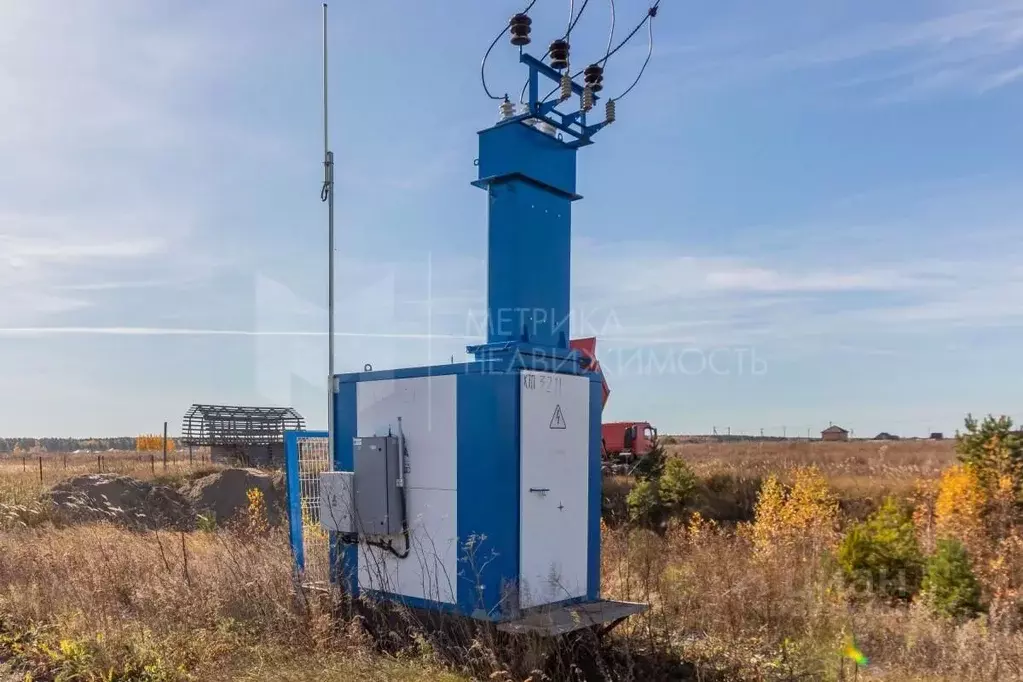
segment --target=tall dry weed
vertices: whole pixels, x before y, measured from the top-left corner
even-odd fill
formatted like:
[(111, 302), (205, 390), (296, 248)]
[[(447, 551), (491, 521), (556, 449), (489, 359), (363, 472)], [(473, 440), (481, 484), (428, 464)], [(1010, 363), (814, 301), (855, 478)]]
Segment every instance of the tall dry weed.
[(10, 622), (29, 628), (39, 624), (59, 623), (63, 636), (90, 641), (101, 635), (108, 651), (126, 650), (143, 640), (161, 657), (194, 671), (212, 670), (233, 659), (239, 650), (256, 645), (308, 649), (315, 644), (309, 622), (316, 610), (297, 598), (292, 579), (291, 562), (286, 542), (279, 535), (244, 541), (228, 533), (169, 534), (165, 533), (138, 534), (104, 525), (91, 525), (61, 529), (25, 529), (0, 533), (0, 613)]

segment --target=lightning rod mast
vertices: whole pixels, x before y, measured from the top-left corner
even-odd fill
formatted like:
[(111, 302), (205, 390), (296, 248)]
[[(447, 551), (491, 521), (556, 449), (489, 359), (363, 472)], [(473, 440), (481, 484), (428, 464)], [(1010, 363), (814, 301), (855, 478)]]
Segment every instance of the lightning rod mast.
[(333, 154), (329, 149), (328, 124), (328, 47), (327, 24), (327, 2), (322, 4), (323, 56), (323, 84), (322, 99), (323, 111), (324, 177), (321, 193), (321, 200), (327, 203), (328, 207), (328, 379), (327, 383), (328, 399), (328, 452), (333, 454), (334, 426), (333, 404), (335, 323), (334, 308), (334, 201)]

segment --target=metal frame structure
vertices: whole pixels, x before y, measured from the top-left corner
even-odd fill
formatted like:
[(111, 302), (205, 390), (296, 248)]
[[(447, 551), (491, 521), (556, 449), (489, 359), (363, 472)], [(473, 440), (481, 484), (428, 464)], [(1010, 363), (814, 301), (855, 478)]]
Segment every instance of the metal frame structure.
[(285, 431), (300, 430), (305, 429), (305, 419), (291, 407), (264, 407), (193, 404), (183, 416), (180, 443), (187, 446), (242, 446), (283, 444)]
[[(573, 148), (592, 144), (591, 137), (608, 124), (607, 120), (588, 126), (586, 111), (580, 109), (566, 114), (556, 109), (563, 102), (557, 98), (546, 101), (540, 98), (539, 91), (540, 76), (547, 78), (556, 85), (560, 85), (562, 76), (557, 70), (528, 54), (522, 52), (519, 61), (527, 66), (529, 71), (527, 111), (504, 120), (499, 125), (536, 119), (546, 122), (574, 139), (565, 143)], [(573, 80), (571, 84), (573, 94), (581, 96), (584, 90), (583, 86)], [(592, 94), (593, 100), (599, 101), (598, 95)]]

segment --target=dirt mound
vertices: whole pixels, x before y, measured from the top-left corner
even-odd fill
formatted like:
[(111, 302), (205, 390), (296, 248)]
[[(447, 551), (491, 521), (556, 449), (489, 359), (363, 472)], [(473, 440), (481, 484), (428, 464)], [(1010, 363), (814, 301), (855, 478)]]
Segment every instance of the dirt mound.
[(218, 524), (227, 524), (245, 514), (249, 506), (248, 491), (255, 488), (262, 493), (270, 524), (277, 524), (282, 521), (286, 495), (284, 491), (282, 477), (255, 469), (233, 468), (206, 475), (187, 484), (180, 489), (181, 494), (189, 501), (198, 512), (212, 515)]
[(196, 525), (195, 513), (188, 500), (172, 488), (113, 474), (90, 474), (69, 479), (58, 484), (49, 491), (48, 497), (57, 507), (58, 515), (69, 521), (76, 522), (102, 520), (137, 529), (159, 529), (192, 530)]

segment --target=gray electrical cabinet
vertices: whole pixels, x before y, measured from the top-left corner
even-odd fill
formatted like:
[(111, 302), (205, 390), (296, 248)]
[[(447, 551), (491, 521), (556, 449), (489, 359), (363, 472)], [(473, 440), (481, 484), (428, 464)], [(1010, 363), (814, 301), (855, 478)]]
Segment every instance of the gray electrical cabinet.
[(389, 535), (401, 532), (401, 490), (397, 485), (400, 463), (399, 440), (395, 435), (353, 438), (354, 460), (355, 503), (357, 531), (360, 535)]

